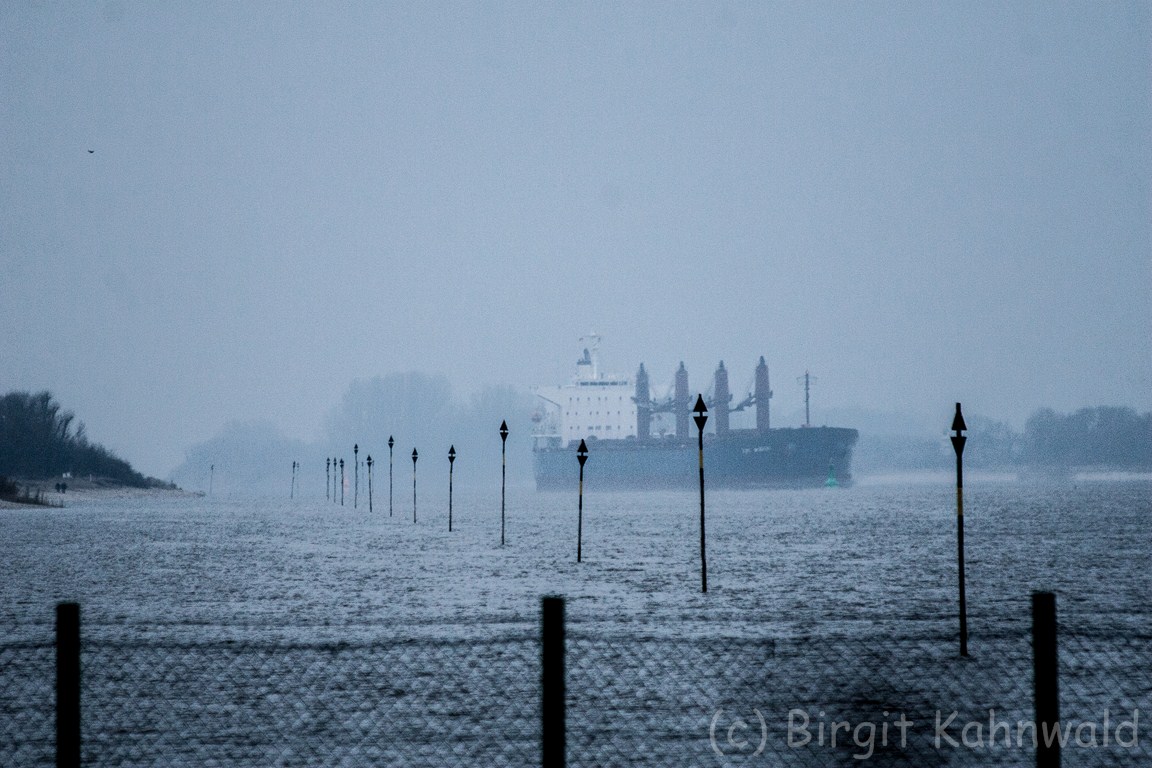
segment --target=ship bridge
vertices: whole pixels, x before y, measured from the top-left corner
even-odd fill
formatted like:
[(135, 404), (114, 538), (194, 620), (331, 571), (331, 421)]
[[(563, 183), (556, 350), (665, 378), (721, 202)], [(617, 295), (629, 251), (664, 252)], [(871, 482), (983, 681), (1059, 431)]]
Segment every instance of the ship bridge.
[(563, 445), (583, 439), (621, 439), (636, 436), (637, 411), (633, 396), (633, 381), (628, 377), (601, 373), (597, 351), (600, 337), (594, 334), (581, 340), (590, 342), (576, 363), (576, 372), (569, 384), (551, 387), (537, 387), (532, 390), (538, 399), (538, 407), (534, 436), (554, 445)]

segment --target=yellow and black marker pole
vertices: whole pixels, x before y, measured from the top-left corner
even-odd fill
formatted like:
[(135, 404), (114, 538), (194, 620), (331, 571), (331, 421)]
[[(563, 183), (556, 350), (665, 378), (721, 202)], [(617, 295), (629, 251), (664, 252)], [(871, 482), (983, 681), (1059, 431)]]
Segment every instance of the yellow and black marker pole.
[(707, 570), (705, 540), (705, 508), (703, 439), (704, 427), (707, 420), (707, 409), (701, 395), (698, 393), (698, 399), (693, 410), (695, 413), (694, 420), (698, 428), (699, 483), (700, 497), (700, 548), (702, 593), (707, 593)]
[(577, 454), (579, 465), (578, 508), (578, 527), (577, 550), (577, 562), (580, 563), (582, 555), (582, 504), (583, 482), (584, 465), (588, 457), (588, 450), (584, 439), (582, 439), (578, 447)]
[(967, 429), (962, 415), (960, 403), (956, 403), (956, 410), (951, 429), (956, 433), (950, 438), (956, 455), (957, 525), (959, 594), (960, 656), (968, 656), (968, 638), (966, 608), (964, 550), (963, 480), (963, 472), (962, 457), (967, 436), (960, 434)]

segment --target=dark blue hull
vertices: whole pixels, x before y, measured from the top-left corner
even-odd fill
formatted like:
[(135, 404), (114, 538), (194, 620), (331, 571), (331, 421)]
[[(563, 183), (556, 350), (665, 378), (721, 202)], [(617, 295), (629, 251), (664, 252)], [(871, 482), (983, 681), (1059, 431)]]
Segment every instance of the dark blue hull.
[[(774, 429), (763, 432), (752, 430), (735, 430), (722, 437), (705, 434), (704, 463), (706, 485), (710, 487), (740, 488), (821, 486), (827, 482), (831, 470), (840, 486), (851, 482), (851, 453), (859, 435), (855, 429), (821, 427), (817, 428)], [(698, 485), (698, 442), (663, 438), (641, 441), (630, 438), (622, 440), (598, 440), (590, 438), (587, 442), (589, 455), (584, 473), (586, 489), (692, 488)], [(553, 446), (537, 446), (535, 453), (535, 476), (538, 490), (574, 489), (577, 485), (579, 468), (575, 446)]]

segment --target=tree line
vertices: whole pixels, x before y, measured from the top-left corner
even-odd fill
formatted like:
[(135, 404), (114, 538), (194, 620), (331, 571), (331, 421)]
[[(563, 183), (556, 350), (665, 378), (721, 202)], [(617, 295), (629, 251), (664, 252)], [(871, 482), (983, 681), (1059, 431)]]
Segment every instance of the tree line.
[(411, 485), (411, 451), (418, 448), (421, 477), (448, 473), (448, 447), (453, 446), (458, 456), (454, 476), (458, 489), (500, 480), (502, 455), (499, 425), (506, 420), (511, 433), (507, 441), (507, 479), (512, 485), (532, 482), (532, 396), (506, 385), (485, 385), (462, 397), (445, 376), (414, 371), (354, 380), (325, 418), (320, 435), (310, 442), (286, 437), (274, 423), (262, 420), (229, 422), (212, 438), (187, 450), (185, 461), (173, 471), (173, 480), (185, 488), (207, 489), (212, 481), (220, 491), (277, 492), (288, 487), (290, 462), (300, 460), (310, 492), (319, 492), (328, 458), (345, 459), (349, 483), (355, 475), (353, 445), (359, 447), (361, 493), (365, 492), (367, 455), (372, 455), (376, 464), (377, 493), (388, 485), (389, 436), (395, 439), (394, 459), (397, 483)]
[(0, 396), (0, 476), (46, 479), (70, 473), (76, 476), (90, 475), (109, 479), (130, 486), (145, 487), (149, 485), (148, 479), (133, 469), (131, 465), (102, 446), (89, 441), (83, 423), (77, 422), (73, 413), (62, 408), (48, 391), (34, 393), (17, 391)]
[(1125, 469), (1152, 469), (1152, 412), (1140, 414), (1128, 407), (1096, 407), (1081, 409), (1071, 414), (1061, 414), (1047, 408), (1037, 411), (1027, 420), (1020, 448), (1022, 463), (1026, 465), (1064, 467), (1095, 467)]
[[(1083, 408), (1071, 413), (1059, 413), (1050, 408), (1038, 409), (1026, 420), (1023, 430), (1019, 431), (1002, 422), (975, 415), (968, 416), (968, 440), (964, 456), (965, 466), (974, 469), (997, 470), (1059, 470), (1080, 469), (1143, 471), (1152, 470), (1152, 412), (1140, 413), (1129, 407), (1101, 406)], [(862, 430), (855, 456), (858, 470), (947, 470), (954, 464), (954, 452), (946, 434), (902, 433), (874, 433)]]

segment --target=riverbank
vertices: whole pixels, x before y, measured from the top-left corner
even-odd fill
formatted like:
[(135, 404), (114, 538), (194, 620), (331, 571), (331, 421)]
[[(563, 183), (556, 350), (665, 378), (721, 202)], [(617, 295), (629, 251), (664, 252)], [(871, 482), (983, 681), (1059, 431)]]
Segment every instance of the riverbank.
[[(74, 503), (82, 503), (96, 501), (112, 501), (118, 499), (139, 499), (157, 495), (183, 495), (192, 497), (204, 494), (184, 491), (173, 484), (142, 487), (127, 486), (106, 478), (92, 477), (69, 477), (65, 478), (41, 479), (10, 478), (9, 482), (15, 485), (21, 500), (17, 500), (12, 496), (0, 497), (0, 509), (25, 509), (38, 506), (54, 507), (69, 506)], [(34, 501), (25, 499), (39, 499)]]

